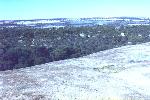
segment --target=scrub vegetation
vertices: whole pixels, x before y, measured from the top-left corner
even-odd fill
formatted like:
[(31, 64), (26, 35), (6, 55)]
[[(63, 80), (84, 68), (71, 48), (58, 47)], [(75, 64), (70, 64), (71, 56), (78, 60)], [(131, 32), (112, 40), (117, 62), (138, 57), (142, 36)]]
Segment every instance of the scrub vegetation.
[(149, 42), (150, 40), (150, 26), (121, 26), (117, 27), (109, 25), (99, 25), (95, 26), (91, 26), (73, 27), (69, 26), (57, 28), (53, 27), (54, 28), (46, 28), (40, 29), (42, 28), (20, 27), (8, 27), (10, 28), (2, 27), (0, 29), (0, 70), (10, 70), (20, 68), (29, 67), (35, 65), (37, 65), (50, 62), (55, 61), (73, 58), (84, 56), (93, 53), (109, 49), (126, 45), (132, 45), (140, 43)]

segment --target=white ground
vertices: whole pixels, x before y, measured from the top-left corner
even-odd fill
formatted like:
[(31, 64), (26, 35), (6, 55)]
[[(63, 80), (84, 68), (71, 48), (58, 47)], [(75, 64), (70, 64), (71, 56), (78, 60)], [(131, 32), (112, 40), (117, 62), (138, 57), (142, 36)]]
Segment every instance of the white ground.
[(15, 23), (18, 24), (23, 24), (28, 25), (32, 24), (32, 25), (40, 23), (44, 24), (45, 23), (60, 23), (60, 21), (58, 20), (38, 20), (34, 21), (20, 21)]
[(24, 68), (11, 71), (0, 72), (0, 100), (150, 100), (150, 43), (144, 43), (144, 44), (132, 46), (131, 45), (104, 51), (80, 58), (61, 61), (54, 62), (41, 65), (34, 66), (30, 68)]

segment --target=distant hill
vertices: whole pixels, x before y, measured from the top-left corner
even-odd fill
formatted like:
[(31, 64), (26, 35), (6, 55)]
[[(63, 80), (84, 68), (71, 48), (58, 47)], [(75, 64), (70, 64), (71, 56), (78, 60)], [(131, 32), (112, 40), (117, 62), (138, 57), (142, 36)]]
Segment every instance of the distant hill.
[(59, 18), (45, 19), (41, 19), (25, 20), (0, 20), (0, 27), (19, 27), (17, 26), (22, 27), (27, 26), (37, 28), (42, 28), (57, 27), (74, 26), (78, 27), (81, 26), (87, 26), (102, 25), (106, 25), (104, 24), (109, 25), (107, 24), (118, 26), (123, 25), (127, 26), (125, 25), (150, 25), (150, 19), (148, 18), (132, 17), (107, 17), (109, 18), (101, 17), (95, 17), (91, 18)]

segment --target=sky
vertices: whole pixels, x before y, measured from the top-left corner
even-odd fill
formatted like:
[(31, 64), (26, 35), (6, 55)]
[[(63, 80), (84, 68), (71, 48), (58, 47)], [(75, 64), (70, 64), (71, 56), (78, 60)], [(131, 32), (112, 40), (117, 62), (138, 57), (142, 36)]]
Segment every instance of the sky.
[(118, 17), (122, 16), (139, 17), (150, 17), (150, 8), (149, 3), (150, 5), (150, 0), (0, 0), (0, 20), (7, 20), (30, 19), (37, 19), (56, 18), (70, 18), (97, 17)]

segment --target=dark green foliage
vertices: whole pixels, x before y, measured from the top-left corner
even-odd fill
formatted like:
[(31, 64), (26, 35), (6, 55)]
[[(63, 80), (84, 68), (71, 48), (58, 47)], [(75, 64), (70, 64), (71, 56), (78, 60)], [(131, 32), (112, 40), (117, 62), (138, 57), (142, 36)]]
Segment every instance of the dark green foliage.
[(49, 52), (48, 48), (44, 47), (38, 47), (37, 49), (36, 47), (35, 53), (37, 57), (45, 57), (49, 56)]
[[(67, 59), (79, 57), (103, 50), (109, 49), (121, 46), (129, 44), (127, 43), (134, 44), (141, 43), (150, 41), (150, 26), (121, 26), (120, 28), (110, 25), (109, 26), (103, 25), (97, 25), (99, 26), (72, 27), (70, 26), (58, 28), (50, 28), (42, 29), (26, 27), (3, 28), (0, 29), (0, 70), (6, 70), (27, 67), (31, 66), (45, 63), (53, 61)], [(122, 33), (126, 34), (123, 36), (121, 36), (121, 32)]]
[(59, 47), (56, 49), (55, 50), (54, 52), (53, 50), (54, 55), (54, 59), (57, 60), (61, 60), (75, 57), (79, 57), (78, 54), (79, 52), (80, 54), (80, 50), (78, 49), (76, 49), (71, 47), (67, 47), (63, 46), (65, 47)]
[(34, 61), (34, 65), (42, 64), (45, 63), (50, 62), (48, 58), (44, 57), (37, 57)]

